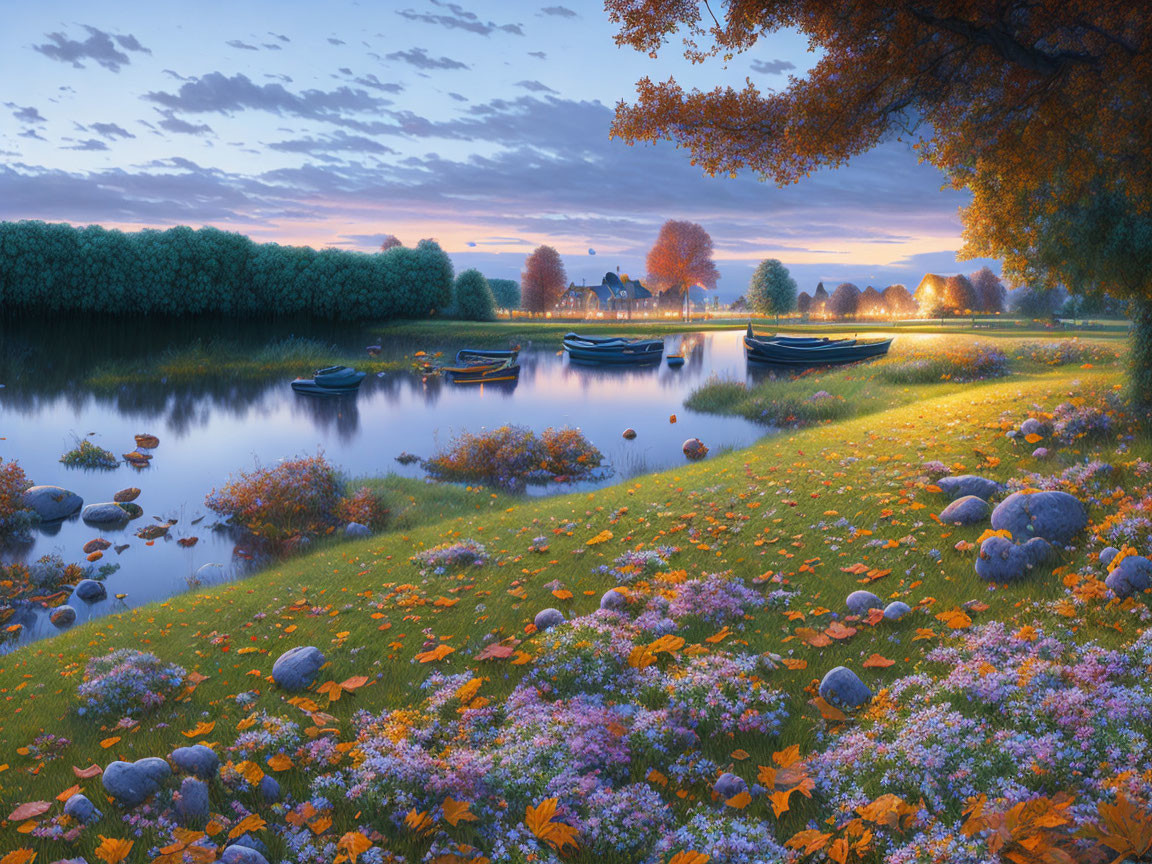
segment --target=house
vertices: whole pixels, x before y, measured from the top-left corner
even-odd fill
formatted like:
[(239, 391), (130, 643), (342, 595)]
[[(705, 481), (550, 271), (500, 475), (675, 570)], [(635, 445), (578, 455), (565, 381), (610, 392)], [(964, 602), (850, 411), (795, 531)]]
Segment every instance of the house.
[(591, 286), (570, 284), (557, 305), (557, 309), (561, 311), (595, 313), (648, 310), (655, 308), (656, 300), (652, 293), (637, 280), (631, 280), (626, 275), (622, 277), (613, 272), (608, 272), (604, 276), (600, 284)]

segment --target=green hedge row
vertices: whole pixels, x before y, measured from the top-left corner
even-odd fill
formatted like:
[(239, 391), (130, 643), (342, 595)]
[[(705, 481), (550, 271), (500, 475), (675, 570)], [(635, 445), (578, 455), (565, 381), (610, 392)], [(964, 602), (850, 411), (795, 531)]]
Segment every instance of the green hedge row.
[(423, 317), (446, 306), (452, 299), (453, 267), (448, 255), (432, 240), (423, 240), (414, 248), (396, 247), (377, 254), (256, 243), (244, 235), (208, 228), (196, 230), (188, 227), (127, 233), (95, 226), (78, 228), (65, 224), (24, 221), (0, 223), (0, 309), (5, 313), (85, 313), (119, 315), (194, 316), (204, 314), (257, 318), (302, 315), (333, 319), (378, 319)]

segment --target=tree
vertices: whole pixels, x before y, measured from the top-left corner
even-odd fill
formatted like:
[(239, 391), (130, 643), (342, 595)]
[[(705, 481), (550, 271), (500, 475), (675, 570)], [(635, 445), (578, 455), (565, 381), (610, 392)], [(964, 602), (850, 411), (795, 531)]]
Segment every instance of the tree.
[(457, 277), (454, 287), (454, 297), (457, 316), (466, 320), (489, 321), (494, 319), (495, 298), (487, 279), (477, 269), (467, 269)]
[(812, 298), (810, 309), (810, 314), (820, 316), (827, 314), (829, 310), (828, 308), (829, 296), (822, 282), (819, 282)]
[(1011, 293), (1009, 298), (1012, 308), (1017, 314), (1030, 318), (1045, 318), (1050, 316), (1064, 304), (1067, 294), (1058, 286), (1026, 285), (1017, 286)]
[(521, 302), (521, 292), (520, 285), (515, 280), (505, 279), (489, 279), (488, 282), (494, 296), (497, 307), (503, 309), (518, 309)]
[(563, 262), (558, 252), (552, 246), (540, 245), (526, 259), (525, 268), (521, 276), (522, 302), (523, 308), (532, 313), (543, 313), (553, 308), (561, 296), (567, 284), (567, 278)]
[(970, 280), (976, 296), (977, 305), (973, 308), (981, 312), (994, 313), (999, 313), (1004, 311), (1006, 292), (1002, 281), (989, 267), (985, 266), (971, 275)]
[(741, 295), (732, 302), (729, 307), (730, 311), (739, 312), (747, 311), (750, 307), (746, 295)]
[(809, 314), (813, 300), (813, 298), (805, 292), (800, 292), (797, 299), (797, 310), (802, 316), (807, 317)]
[(778, 324), (780, 315), (789, 313), (795, 308), (797, 300), (796, 283), (782, 263), (776, 259), (766, 259), (759, 264), (750, 280), (747, 296), (749, 304), (755, 311), (776, 316)]
[(994, 3), (960, 3), (949, 0), (893, 0), (887, 3), (817, 0), (725, 3), (722, 19), (714, 19), (706, 3), (605, 0), (610, 19), (619, 26), (616, 42), (655, 55), (673, 34), (681, 34), (686, 55), (697, 62), (724, 62), (784, 28), (804, 33), (819, 59), (805, 76), (792, 76), (784, 89), (761, 93), (750, 79), (742, 89), (685, 90), (675, 81), (640, 80), (635, 104), (618, 104), (612, 133), (630, 142), (675, 139), (708, 174), (731, 174), (748, 167), (780, 184), (794, 183), (822, 166), (837, 166), (897, 134), (916, 138), (920, 155), (973, 195), (963, 213), (965, 243), (961, 255), (1002, 258), (1005, 277), (1016, 283), (1066, 285), (1077, 292), (1086, 284), (1134, 301), (1133, 378), (1133, 395), (1144, 405), (1152, 405), (1152, 125), (1152, 101), (1148, 97), (1152, 58), (1152, 19), (1139, 4), (1070, 0), (1061, 3), (1012, 0)]
[(402, 242), (394, 235), (388, 234), (384, 236), (384, 237), (380, 247), (380, 252), (386, 252), (390, 249), (402, 246)]
[(960, 273), (947, 278), (944, 285), (943, 304), (945, 313), (959, 315), (977, 309), (977, 297), (972, 284), (968, 278)]
[(861, 294), (858, 305), (858, 314), (862, 316), (876, 316), (883, 315), (886, 311), (882, 295), (874, 287), (869, 285)]
[(857, 286), (852, 283), (845, 282), (836, 287), (828, 304), (828, 313), (834, 317), (841, 318), (855, 315), (859, 306), (860, 292)]
[(916, 302), (903, 284), (894, 284), (885, 288), (881, 293), (884, 305), (888, 313), (895, 316), (904, 317), (915, 315), (918, 310)]
[(713, 247), (711, 238), (701, 225), (687, 221), (668, 220), (663, 224), (654, 245), (647, 255), (646, 263), (649, 283), (665, 297), (685, 297), (693, 286), (702, 285), (709, 290), (715, 288), (719, 273), (712, 259)]

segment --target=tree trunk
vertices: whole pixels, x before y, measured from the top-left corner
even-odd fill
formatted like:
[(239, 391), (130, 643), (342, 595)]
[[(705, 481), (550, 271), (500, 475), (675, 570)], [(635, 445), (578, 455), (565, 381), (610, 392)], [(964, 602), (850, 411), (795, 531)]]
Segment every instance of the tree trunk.
[(1133, 403), (1144, 410), (1137, 412), (1137, 416), (1143, 416), (1147, 422), (1152, 413), (1152, 297), (1137, 297), (1133, 302), (1132, 332), (1130, 339), (1130, 362), (1129, 381)]

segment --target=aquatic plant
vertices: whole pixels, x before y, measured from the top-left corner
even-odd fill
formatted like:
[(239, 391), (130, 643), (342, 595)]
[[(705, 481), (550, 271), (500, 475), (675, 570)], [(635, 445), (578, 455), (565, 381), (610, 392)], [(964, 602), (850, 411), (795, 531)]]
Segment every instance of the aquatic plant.
[(81, 702), (80, 713), (97, 717), (129, 716), (150, 711), (164, 704), (186, 677), (186, 670), (175, 664), (165, 663), (150, 653), (124, 648), (90, 659), (85, 667), (83, 681), (77, 690)]
[(563, 482), (584, 479), (600, 471), (603, 455), (577, 428), (548, 428), (539, 436), (525, 427), (507, 425), (482, 433), (462, 433), (447, 446), (422, 463), (422, 467), (434, 478), (448, 481), (485, 483), (511, 491), (521, 490), (529, 483)]
[(354, 522), (375, 529), (380, 529), (385, 524), (389, 510), (382, 495), (365, 486), (337, 502), (335, 513), (337, 520), (344, 523)]
[(23, 493), (33, 485), (16, 460), (6, 461), (0, 459), (0, 543), (8, 538), (25, 536), (34, 519), (34, 513), (23, 506)]
[(112, 452), (100, 447), (86, 438), (77, 442), (76, 446), (62, 455), (59, 461), (69, 467), (109, 470), (117, 468), (120, 464), (120, 460)]

